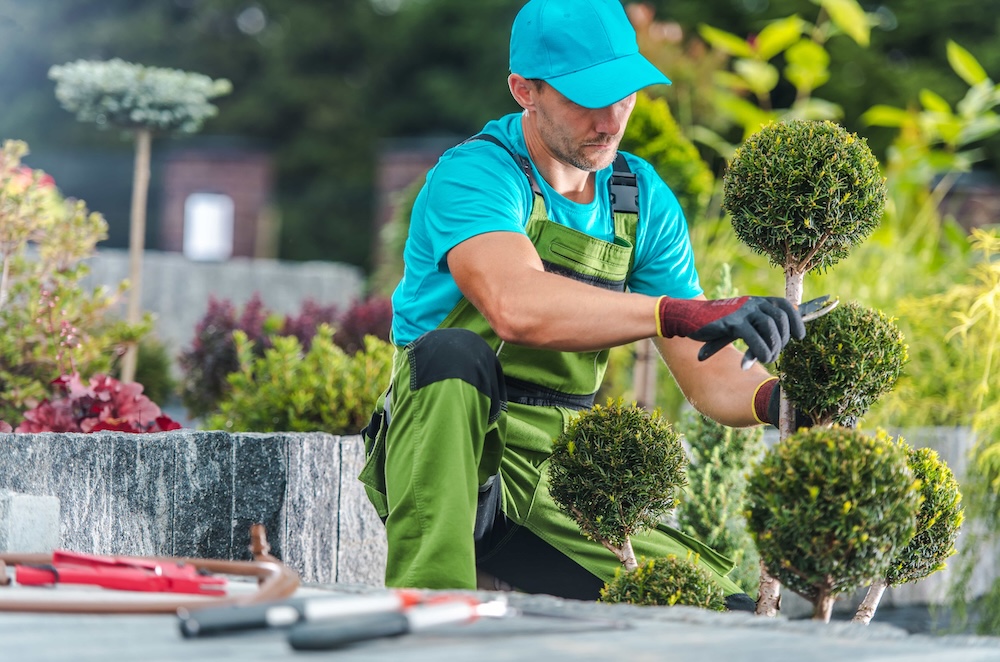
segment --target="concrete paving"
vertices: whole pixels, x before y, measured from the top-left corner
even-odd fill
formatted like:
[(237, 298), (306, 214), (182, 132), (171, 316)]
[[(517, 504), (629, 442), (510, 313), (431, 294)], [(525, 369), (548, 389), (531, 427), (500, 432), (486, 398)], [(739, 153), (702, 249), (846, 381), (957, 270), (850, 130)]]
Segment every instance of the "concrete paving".
[[(324, 652), (298, 652), (289, 647), (286, 630), (279, 629), (207, 638), (184, 639), (175, 616), (100, 616), (0, 613), (0, 660), (16, 662), (140, 660), (146, 662), (185, 662), (323, 659), (407, 662), (533, 660), (558, 661), (603, 660), (703, 662), (707, 660), (777, 662), (808, 660), (812, 662), (959, 662), (1000, 661), (1000, 638), (914, 635), (891, 625), (828, 624), (757, 617), (742, 613), (714, 613), (686, 607), (642, 607), (569, 601), (545, 596), (508, 595), (509, 603), (519, 614), (496, 619), (483, 619), (467, 625), (451, 625)], [(340, 595), (346, 591), (335, 586), (309, 589), (308, 595)], [(477, 593), (481, 599), (495, 598), (497, 594)]]

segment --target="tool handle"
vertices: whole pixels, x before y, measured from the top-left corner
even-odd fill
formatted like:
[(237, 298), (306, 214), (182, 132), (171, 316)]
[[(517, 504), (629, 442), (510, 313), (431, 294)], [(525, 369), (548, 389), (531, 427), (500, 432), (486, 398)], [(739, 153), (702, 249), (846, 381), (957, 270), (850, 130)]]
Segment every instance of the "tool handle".
[(303, 598), (275, 602), (236, 606), (208, 607), (191, 610), (182, 608), (178, 610), (180, 633), (187, 638), (210, 636), (249, 630), (288, 626), (302, 620)]
[(405, 614), (397, 612), (396, 613), (371, 614), (346, 617), (324, 623), (302, 624), (294, 627), (289, 633), (288, 642), (294, 650), (329, 650), (343, 647), (353, 643), (390, 636), (396, 636), (407, 633), (411, 626)]

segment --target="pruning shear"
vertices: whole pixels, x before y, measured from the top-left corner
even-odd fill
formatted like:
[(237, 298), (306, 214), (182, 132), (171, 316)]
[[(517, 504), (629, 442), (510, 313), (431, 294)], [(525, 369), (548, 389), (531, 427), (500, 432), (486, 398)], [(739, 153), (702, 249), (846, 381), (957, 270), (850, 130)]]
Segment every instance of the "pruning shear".
[[(830, 295), (823, 295), (800, 304), (798, 307), (803, 322), (809, 322), (818, 318), (828, 313), (838, 306), (840, 301), (838, 297), (830, 301)], [(748, 369), (758, 360), (748, 350), (744, 355), (741, 364), (743, 371)]]
[(204, 575), (192, 565), (165, 560), (91, 555), (57, 549), (52, 555), (52, 563), (45, 565), (17, 565), (15, 579), (21, 585), (43, 586), (59, 584), (84, 584), (119, 590), (224, 595), (225, 577)]

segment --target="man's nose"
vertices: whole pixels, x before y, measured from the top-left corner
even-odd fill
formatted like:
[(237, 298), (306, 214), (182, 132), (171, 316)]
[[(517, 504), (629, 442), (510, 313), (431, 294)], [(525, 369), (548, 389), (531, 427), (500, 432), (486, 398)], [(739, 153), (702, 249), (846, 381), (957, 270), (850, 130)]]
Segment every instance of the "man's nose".
[(627, 111), (627, 105), (620, 102), (604, 108), (594, 109), (595, 117), (594, 122), (596, 131), (603, 134), (617, 135), (622, 129), (628, 114)]

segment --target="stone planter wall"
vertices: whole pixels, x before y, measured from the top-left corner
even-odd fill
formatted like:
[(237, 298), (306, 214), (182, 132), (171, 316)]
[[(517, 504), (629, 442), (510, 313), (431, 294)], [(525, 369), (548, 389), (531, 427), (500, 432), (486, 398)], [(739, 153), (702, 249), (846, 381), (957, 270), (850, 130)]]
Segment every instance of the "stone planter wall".
[(363, 461), (363, 445), (360, 436), (341, 437), (317, 433), (233, 434), (184, 430), (158, 434), (0, 434), (0, 488), (23, 494), (56, 496), (60, 502), (60, 545), (64, 548), (89, 553), (249, 559), (249, 526), (258, 521), (266, 526), (273, 553), (299, 572), (305, 582), (382, 584), (385, 559), (385, 532), (356, 477)]
[[(256, 521), (266, 525), (273, 553), (298, 571), (305, 582), (383, 584), (386, 548), (384, 530), (356, 477), (363, 463), (363, 445), (360, 436), (335, 436), (318, 433), (228, 434), (223, 432), (184, 430), (140, 436), (120, 433), (74, 434), (0, 434), (0, 491), (59, 497), (61, 548), (101, 554), (166, 555), (248, 559), (249, 526)], [(960, 479), (965, 475), (973, 438), (961, 427), (906, 430), (902, 434), (912, 445), (934, 447)], [(889, 589), (881, 602), (886, 605), (937, 604), (945, 601), (951, 577), (947, 569), (917, 583)], [(978, 570), (973, 589), (978, 596), (998, 575), (999, 549)], [(787, 591), (783, 599), (783, 612), (791, 617), (809, 610), (808, 603)], [(836, 603), (841, 610), (854, 610), (863, 592)]]

